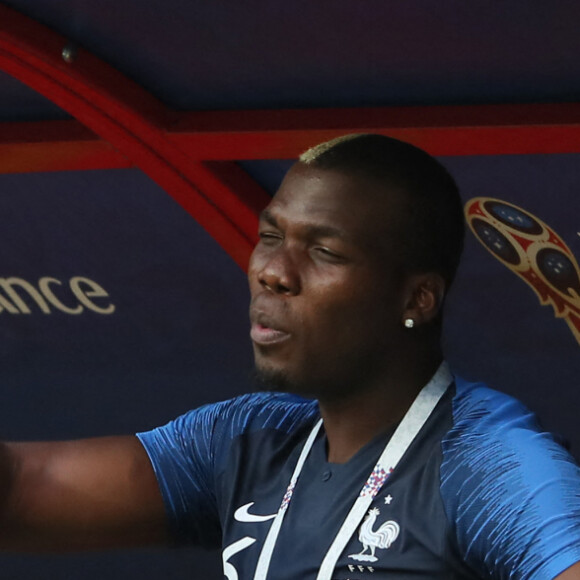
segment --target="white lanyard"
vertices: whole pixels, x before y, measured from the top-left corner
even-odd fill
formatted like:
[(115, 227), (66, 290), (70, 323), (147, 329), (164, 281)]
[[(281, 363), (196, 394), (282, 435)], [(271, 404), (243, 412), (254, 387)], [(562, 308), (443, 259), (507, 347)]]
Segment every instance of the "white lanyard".
[[(420, 392), (385, 447), (379, 459), (360, 492), (351, 509), (323, 560), (316, 580), (330, 580), (338, 559), (366, 513), (374, 498), (379, 492), (388, 478), (427, 420), (452, 381), (452, 375), (444, 361), (430, 381)], [(322, 418), (314, 427), (303, 448), (278, 512), (271, 525), (258, 560), (254, 580), (266, 580), (269, 566), (285, 513), (291, 500), (296, 483), (322, 424)]]

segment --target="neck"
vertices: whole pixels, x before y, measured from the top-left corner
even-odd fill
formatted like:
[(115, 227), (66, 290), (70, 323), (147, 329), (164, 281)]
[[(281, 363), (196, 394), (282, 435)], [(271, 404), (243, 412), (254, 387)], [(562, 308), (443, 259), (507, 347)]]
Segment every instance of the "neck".
[(443, 356), (435, 354), (421, 364), (414, 363), (399, 365), (373, 385), (362, 386), (354, 392), (337, 399), (318, 400), (328, 443), (328, 462), (345, 463), (367, 443), (380, 434), (388, 430), (400, 422), (420, 391), (431, 379), (441, 362)]

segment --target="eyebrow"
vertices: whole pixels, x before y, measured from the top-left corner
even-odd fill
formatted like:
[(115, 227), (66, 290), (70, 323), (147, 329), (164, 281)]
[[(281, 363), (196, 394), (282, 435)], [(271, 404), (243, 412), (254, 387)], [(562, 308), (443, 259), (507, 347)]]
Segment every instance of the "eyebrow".
[(278, 223), (276, 219), (272, 214), (268, 208), (266, 208), (260, 213), (259, 217), (259, 221), (263, 221), (273, 226), (277, 227)]
[[(306, 224), (304, 228), (308, 236), (314, 238), (337, 238), (343, 240), (348, 240), (348, 236), (346, 236), (344, 231), (336, 227), (329, 225), (312, 225)], [(265, 222), (274, 227), (279, 228), (278, 220), (276, 218), (268, 208), (265, 208), (260, 215), (260, 221)]]

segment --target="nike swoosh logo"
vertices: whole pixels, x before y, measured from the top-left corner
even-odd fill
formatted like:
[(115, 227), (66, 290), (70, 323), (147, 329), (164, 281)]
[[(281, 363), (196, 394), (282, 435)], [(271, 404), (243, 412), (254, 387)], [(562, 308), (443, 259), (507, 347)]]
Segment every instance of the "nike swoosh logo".
[(249, 509), (253, 506), (255, 502), (251, 502), (240, 507), (235, 511), (234, 516), (235, 520), (242, 522), (262, 522), (270, 520), (275, 518), (277, 514), (269, 515), (258, 515), (249, 513)]

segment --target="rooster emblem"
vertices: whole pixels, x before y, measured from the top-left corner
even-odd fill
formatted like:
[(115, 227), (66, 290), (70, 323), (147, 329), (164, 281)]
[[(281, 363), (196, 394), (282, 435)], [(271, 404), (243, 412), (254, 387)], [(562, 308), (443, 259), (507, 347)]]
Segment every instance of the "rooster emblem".
[[(397, 538), (400, 531), (400, 527), (398, 523), (392, 520), (387, 521), (380, 526), (377, 530), (373, 530), (377, 517), (380, 513), (379, 508), (371, 508), (360, 527), (358, 537), (359, 541), (363, 544), (363, 550), (358, 554), (349, 555), (348, 557), (358, 561), (375, 562), (379, 559), (375, 555), (376, 548), (384, 549), (388, 549)], [(370, 549), (370, 554), (366, 552)]]

